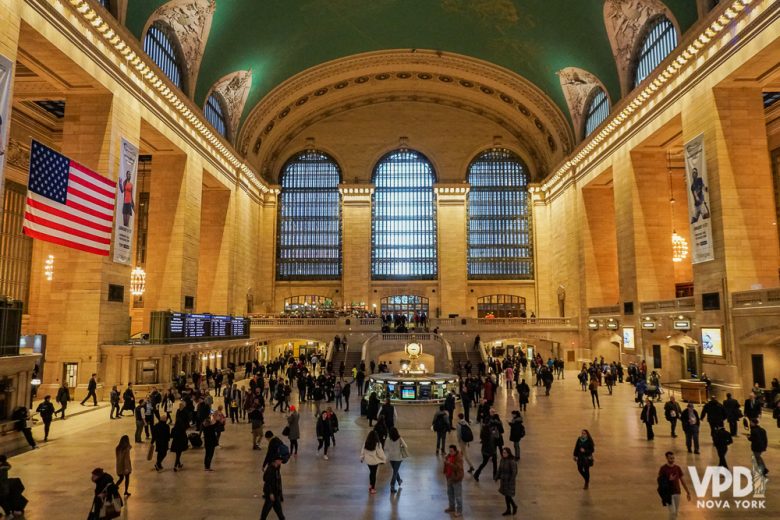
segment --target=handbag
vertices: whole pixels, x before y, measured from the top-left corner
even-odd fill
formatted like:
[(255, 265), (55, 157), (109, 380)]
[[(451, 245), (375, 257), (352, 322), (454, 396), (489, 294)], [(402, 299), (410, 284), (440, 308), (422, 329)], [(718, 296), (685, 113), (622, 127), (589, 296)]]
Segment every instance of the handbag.
[(409, 455), (405, 444), (402, 443), (400, 446), (400, 454), (402, 459), (405, 459), (409, 457)]
[(587, 463), (589, 467), (592, 467), (594, 464), (594, 457), (591, 455), (587, 457)]
[(108, 499), (104, 500), (100, 511), (99, 519), (111, 519), (120, 517), (123, 504), (120, 495), (116, 495)]
[(154, 443), (150, 443), (149, 446), (147, 456), (147, 460), (150, 461), (151, 461), (153, 457), (154, 447)]
[(290, 432), (290, 430), (289, 426), (286, 426), (282, 431), (282, 435), (285, 436), (289, 436)]

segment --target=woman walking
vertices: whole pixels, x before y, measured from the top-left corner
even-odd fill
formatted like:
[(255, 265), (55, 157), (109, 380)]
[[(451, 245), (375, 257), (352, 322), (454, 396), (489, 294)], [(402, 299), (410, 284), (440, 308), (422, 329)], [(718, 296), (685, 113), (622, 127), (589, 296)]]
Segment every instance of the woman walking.
[(587, 490), (589, 488), (590, 468), (593, 464), (593, 455), (595, 448), (592, 438), (588, 430), (583, 429), (575, 444), (573, 452), (573, 457), (577, 464), (578, 471), (583, 477), (585, 483), (583, 489)]
[(174, 473), (183, 468), (181, 461), (181, 454), (188, 449), (187, 429), (189, 424), (188, 415), (184, 409), (184, 403), (180, 403), (180, 409), (177, 413), (175, 422), (171, 432), (171, 440), (170, 451), (174, 453), (176, 457), (174, 467)]
[(402, 484), (402, 480), (399, 473), (401, 463), (408, 455), (407, 451), (408, 446), (395, 427), (391, 427), (389, 433), (389, 440), (386, 445), (386, 454), (392, 468), (393, 472), (390, 483), (391, 493), (395, 493), (396, 489), (395, 484), (397, 483), (399, 490)]
[(482, 462), (474, 473), (473, 476), (476, 481), (479, 481), (479, 475), (488, 462), (492, 460), (493, 470), (493, 477), (495, 481), (497, 478), (496, 441), (491, 432), (486, 421), (482, 426), (480, 432), (481, 451), (482, 457)]
[(202, 430), (205, 453), (204, 458), (204, 471), (211, 472), (215, 471), (210, 467), (217, 444), (217, 421), (209, 415), (203, 423)]
[(372, 427), (374, 422), (377, 418), (380, 406), (379, 400), (375, 392), (372, 392), (369, 397), (367, 407), (367, 417), (370, 427)]
[(299, 421), (300, 417), (294, 405), (289, 407), (289, 414), (287, 417), (287, 427), (289, 430), (288, 437), (290, 441), (290, 454), (295, 457), (297, 457), (298, 451), (298, 441), (300, 437), (300, 432)]
[(116, 468), (118, 479), (116, 483), (117, 489), (119, 489), (119, 485), (124, 481), (124, 496), (130, 497), (129, 488), (130, 476), (132, 472), (132, 467), (130, 453), (132, 447), (130, 443), (128, 435), (123, 435), (115, 449), (116, 459)]
[(522, 417), (519, 411), (512, 411), (512, 418), (509, 422), (510, 430), (509, 440), (514, 443), (515, 453), (515, 460), (519, 460), (520, 452), (520, 441), (525, 435), (525, 429)]
[(521, 411), (526, 411), (529, 400), (530, 394), (530, 387), (523, 378), (517, 386), (517, 390), (519, 394), (519, 401)]
[(518, 508), (513, 498), (515, 494), (517, 469), (517, 463), (510, 449), (504, 446), (501, 451), (501, 461), (499, 467), (499, 477), (500, 483), (499, 490), (500, 494), (504, 495), (506, 504), (506, 510), (501, 516), (506, 516), (515, 515)]
[(368, 466), (369, 472), (369, 494), (376, 494), (376, 477), (379, 464), (384, 464), (386, 461), (386, 457), (378, 438), (376, 432), (372, 430), (368, 434), (361, 452), (360, 460)]
[(316, 432), (318, 440), (318, 446), (317, 451), (318, 451), (324, 448), (324, 453), (323, 460), (329, 460), (327, 453), (330, 446), (332, 433), (330, 418), (327, 411), (322, 411), (316, 423)]

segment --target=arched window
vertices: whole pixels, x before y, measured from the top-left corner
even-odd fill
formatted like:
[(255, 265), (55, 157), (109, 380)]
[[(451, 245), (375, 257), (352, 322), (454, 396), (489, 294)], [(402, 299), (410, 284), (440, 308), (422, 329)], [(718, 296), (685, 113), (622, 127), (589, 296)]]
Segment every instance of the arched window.
[(223, 106), (222, 97), (216, 93), (212, 93), (207, 100), (204, 109), (204, 114), (207, 120), (221, 136), (227, 137), (227, 126)]
[(599, 87), (588, 108), (585, 118), (585, 137), (590, 134), (605, 120), (609, 113), (610, 109), (610, 105), (609, 100), (604, 90)]
[(636, 67), (634, 77), (634, 87), (638, 86), (645, 78), (649, 76), (656, 67), (671, 53), (678, 43), (677, 33), (673, 24), (666, 16), (660, 16), (651, 22), (643, 39), (636, 58)]
[(277, 262), (277, 280), (339, 279), (341, 275), (341, 223), (339, 185), (341, 174), (338, 164), (330, 157), (322, 152), (311, 150), (300, 153), (288, 161), (282, 170), (280, 178), (281, 190), (279, 204)]
[(497, 318), (526, 318), (526, 302), (525, 298), (519, 296), (508, 294), (495, 294), (478, 298), (478, 317), (483, 318), (489, 314)]
[(422, 154), (411, 150), (398, 150), (385, 155), (376, 165), (373, 176), (375, 187), (372, 208), (372, 275), (374, 279), (435, 279), (437, 274), (436, 220), (433, 187), (435, 175), (432, 165)]
[(519, 158), (508, 149), (494, 148), (480, 154), (470, 165), (468, 171), (468, 181), (471, 186), (468, 198), (468, 273), (470, 279), (533, 279), (533, 249), (531, 233), (530, 207), (528, 189), (528, 173)]
[(183, 88), (183, 72), (184, 68), (174, 43), (168, 35), (165, 26), (155, 21), (149, 28), (144, 39), (144, 50), (146, 53), (172, 82), (179, 88)]
[(380, 299), (380, 310), (382, 315), (397, 315), (401, 314), (406, 316), (409, 321), (413, 320), (414, 314), (429, 316), (429, 299), (423, 296), (411, 295), (396, 295), (382, 298)]

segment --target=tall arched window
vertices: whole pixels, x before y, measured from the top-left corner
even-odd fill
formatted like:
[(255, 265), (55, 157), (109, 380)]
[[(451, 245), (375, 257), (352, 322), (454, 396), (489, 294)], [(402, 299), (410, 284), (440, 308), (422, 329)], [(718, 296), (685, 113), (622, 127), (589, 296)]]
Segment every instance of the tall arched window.
[(227, 128), (224, 106), (221, 96), (216, 93), (212, 93), (207, 100), (204, 109), (204, 114), (209, 123), (215, 128), (220, 135), (227, 137)]
[(281, 190), (279, 203), (277, 265), (277, 280), (339, 279), (341, 275), (341, 223), (339, 185), (341, 174), (338, 164), (330, 157), (322, 152), (310, 150), (298, 154), (288, 161), (283, 168), (280, 178)]
[(634, 87), (638, 86), (674, 49), (677, 45), (678, 41), (676, 29), (671, 21), (666, 16), (660, 16), (650, 23), (641, 45), (637, 54), (634, 78)]
[(511, 151), (499, 147), (481, 153), (470, 165), (468, 171), (468, 181), (471, 186), (468, 198), (468, 271), (470, 279), (532, 279), (534, 274), (530, 211), (530, 201), (528, 191), (528, 174), (521, 160)]
[(590, 134), (605, 120), (609, 113), (610, 109), (610, 105), (609, 100), (604, 90), (599, 86), (588, 107), (585, 117), (585, 137)]
[(373, 179), (375, 186), (372, 208), (372, 275), (374, 279), (435, 279), (437, 275), (436, 217), (433, 188), (435, 174), (432, 165), (423, 155), (415, 151), (402, 149), (387, 154), (379, 161), (374, 170)]
[(144, 39), (144, 50), (146, 53), (172, 82), (179, 88), (183, 88), (184, 67), (176, 46), (173, 41), (169, 36), (165, 26), (159, 22), (155, 22), (149, 28)]

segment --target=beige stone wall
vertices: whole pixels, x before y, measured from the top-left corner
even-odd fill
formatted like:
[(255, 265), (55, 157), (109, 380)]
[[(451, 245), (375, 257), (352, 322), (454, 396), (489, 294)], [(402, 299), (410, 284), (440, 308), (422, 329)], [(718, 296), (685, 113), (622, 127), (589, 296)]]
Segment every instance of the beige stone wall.
[(585, 217), (582, 221), (584, 269), (584, 279), (586, 283), (586, 301), (587, 307), (614, 305), (619, 302), (619, 291), (617, 261), (617, 241), (614, 205), (614, 191), (610, 185), (582, 189), (582, 194)]

